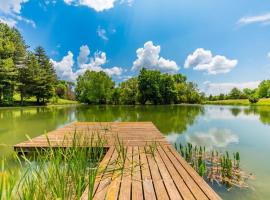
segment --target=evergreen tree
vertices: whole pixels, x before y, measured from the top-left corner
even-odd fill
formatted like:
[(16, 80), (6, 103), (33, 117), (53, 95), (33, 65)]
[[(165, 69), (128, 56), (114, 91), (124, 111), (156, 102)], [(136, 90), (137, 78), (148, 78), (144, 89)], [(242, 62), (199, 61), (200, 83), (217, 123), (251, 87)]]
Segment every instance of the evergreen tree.
[(18, 72), (18, 68), (24, 65), (24, 59), (26, 51), (26, 46), (19, 32), (14, 28), (8, 27), (5, 23), (0, 23), (0, 103), (9, 105), (13, 104), (13, 96), (15, 87), (17, 84)]
[(35, 86), (33, 89), (33, 94), (36, 98), (38, 104), (42, 99), (43, 104), (44, 104), (46, 100), (50, 99), (54, 94), (54, 86), (56, 82), (57, 79), (56, 74), (51, 63), (50, 63), (49, 59), (46, 54), (44, 49), (40, 46), (35, 49), (35, 55), (38, 65), (38, 74), (36, 74), (35, 81)]

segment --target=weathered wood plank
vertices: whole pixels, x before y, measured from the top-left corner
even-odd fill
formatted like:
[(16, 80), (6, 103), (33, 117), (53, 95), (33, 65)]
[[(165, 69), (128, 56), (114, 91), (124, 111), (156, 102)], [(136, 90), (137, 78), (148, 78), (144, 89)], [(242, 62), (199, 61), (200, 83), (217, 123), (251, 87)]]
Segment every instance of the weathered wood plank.
[(121, 185), (119, 197), (120, 200), (124, 200), (128, 199), (129, 200), (131, 197), (131, 190), (132, 168), (132, 147), (128, 147), (127, 150), (127, 156), (125, 162), (124, 170), (123, 171)]
[(143, 192), (141, 176), (141, 168), (139, 151), (138, 147), (134, 147), (133, 150), (133, 159), (132, 163), (133, 167), (132, 172), (132, 199), (135, 200), (142, 200), (143, 198)]
[(157, 199), (162, 200), (166, 200), (170, 199), (169, 197), (166, 189), (162, 178), (159, 171), (158, 166), (158, 165), (155, 160), (154, 156), (149, 153), (147, 154), (146, 154), (152, 176), (152, 180), (154, 185), (155, 190)]
[(146, 156), (145, 150), (144, 147), (140, 147), (139, 150), (140, 154), (141, 166), (142, 179), (144, 195), (145, 200), (156, 200), (156, 196), (153, 184), (153, 182), (149, 168), (148, 162)]

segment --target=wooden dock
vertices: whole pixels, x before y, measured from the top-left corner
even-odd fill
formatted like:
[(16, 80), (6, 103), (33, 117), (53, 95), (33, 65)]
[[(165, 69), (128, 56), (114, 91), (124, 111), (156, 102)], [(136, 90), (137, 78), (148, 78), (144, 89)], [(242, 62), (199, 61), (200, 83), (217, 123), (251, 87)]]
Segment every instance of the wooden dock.
[[(51, 146), (56, 146), (67, 147), (71, 145), (75, 133), (84, 137), (98, 132), (107, 142), (103, 145), (109, 149), (99, 165), (98, 174), (95, 181), (94, 192), (94, 199), (98, 200), (105, 199), (119, 199), (123, 200), (130, 199), (158, 199), (162, 200), (171, 199), (185, 199), (189, 200), (196, 199), (200, 200), (207, 199), (221, 199), (212, 189), (197, 173), (178, 153), (166, 140), (164, 136), (159, 131), (151, 122), (104, 122), (100, 123), (94, 122), (76, 122), (69, 125), (51, 132), (46, 135), (42, 135), (14, 146), (15, 150), (20, 151), (28, 151), (34, 148), (44, 148), (49, 147), (48, 140)], [(116, 145), (117, 141), (121, 141), (126, 150), (126, 156), (122, 162), (123, 170), (113, 170), (119, 168), (119, 162), (117, 162), (121, 157), (118, 153)], [(88, 196), (88, 192), (86, 189), (81, 198), (82, 200), (86, 200)]]

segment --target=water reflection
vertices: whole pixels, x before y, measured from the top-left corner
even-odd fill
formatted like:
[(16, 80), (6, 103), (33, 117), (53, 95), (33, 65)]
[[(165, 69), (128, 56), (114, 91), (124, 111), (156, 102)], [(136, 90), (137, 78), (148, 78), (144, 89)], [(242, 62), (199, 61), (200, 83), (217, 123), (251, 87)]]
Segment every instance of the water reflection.
[(195, 121), (198, 116), (203, 114), (205, 108), (201, 106), (91, 106), (89, 107), (79, 107), (76, 111), (76, 117), (78, 121), (151, 121), (158, 127), (161, 132), (165, 134), (169, 134), (173, 132), (181, 133), (187, 130), (188, 126), (192, 125)]
[(186, 142), (188, 142), (194, 145), (200, 146), (204, 146), (208, 149), (217, 148), (224, 148), (230, 144), (235, 143), (239, 143), (239, 136), (233, 133), (232, 132), (230, 129), (225, 129), (211, 128), (206, 132), (197, 132), (190, 134), (186, 134), (185, 137)]

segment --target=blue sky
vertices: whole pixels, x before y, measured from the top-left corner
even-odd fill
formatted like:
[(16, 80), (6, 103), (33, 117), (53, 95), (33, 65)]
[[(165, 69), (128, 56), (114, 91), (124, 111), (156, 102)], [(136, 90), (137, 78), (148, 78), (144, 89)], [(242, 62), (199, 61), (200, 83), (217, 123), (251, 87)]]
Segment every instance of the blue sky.
[(0, 20), (18, 28), (21, 32), (26, 42), (32, 49), (39, 45), (45, 48), (56, 70), (59, 77), (68, 80), (74, 80), (87, 69), (98, 71), (102, 70), (109, 74), (117, 83), (137, 74), (142, 66), (170, 73), (183, 73), (192, 81), (196, 82), (201, 90), (210, 93), (226, 92), (234, 86), (241, 88), (248, 87), (255, 88), (261, 80), (270, 78), (270, 2), (266, 0), (222, 0), (218, 1), (212, 0), (196, 1), (182, 0), (55, 0), (0, 0)]

